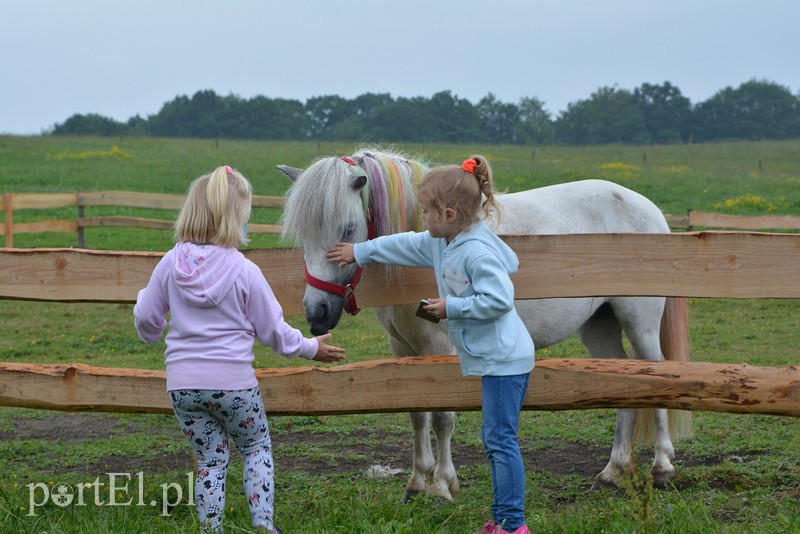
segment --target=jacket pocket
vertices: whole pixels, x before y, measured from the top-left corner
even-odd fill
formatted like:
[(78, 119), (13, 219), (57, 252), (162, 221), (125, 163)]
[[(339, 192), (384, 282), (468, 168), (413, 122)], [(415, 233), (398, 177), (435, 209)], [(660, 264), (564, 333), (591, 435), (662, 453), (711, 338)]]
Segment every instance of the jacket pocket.
[(468, 325), (462, 324), (455, 328), (450, 329), (450, 336), (456, 348), (460, 351), (471, 356), (488, 360), (501, 360), (506, 358), (504, 348), (497, 328), (497, 324), (493, 321), (488, 323), (470, 324)]

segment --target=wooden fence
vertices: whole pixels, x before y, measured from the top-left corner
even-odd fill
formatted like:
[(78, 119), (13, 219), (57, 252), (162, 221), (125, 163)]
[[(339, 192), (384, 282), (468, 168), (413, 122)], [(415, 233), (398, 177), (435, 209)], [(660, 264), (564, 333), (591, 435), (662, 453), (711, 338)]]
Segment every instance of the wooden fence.
[(699, 228), (760, 231), (765, 230), (800, 230), (800, 216), (782, 215), (740, 216), (689, 210), (686, 216), (666, 215), (667, 220), (671, 228), (689, 231)]
[[(3, 198), (4, 224), (0, 229), (0, 236), (5, 236), (5, 247), (14, 247), (14, 234), (46, 232), (76, 233), (78, 248), (84, 248), (84, 229), (94, 227), (128, 227), (158, 229), (170, 229), (175, 220), (169, 220), (111, 215), (87, 217), (85, 213), (86, 208), (108, 206), (162, 210), (180, 210), (185, 197), (181, 195), (174, 195), (117, 191), (102, 191), (98, 192), (58, 193), (4, 193)], [(686, 216), (666, 215), (671, 228), (688, 231), (697, 228), (721, 228), (739, 230), (800, 230), (800, 216), (736, 216), (689, 210)], [(14, 210), (46, 209), (75, 206), (77, 211), (76, 219), (55, 220), (19, 223), (13, 221)], [(254, 196), (252, 206), (258, 208), (283, 208), (285, 198), (272, 196)], [(276, 225), (251, 224), (248, 231), (252, 233), (280, 233), (280, 227)]]
[[(514, 281), (518, 298), (534, 298), (624, 295), (749, 298), (800, 298), (800, 235), (718, 232), (667, 234), (599, 234), (504, 236), (520, 258), (521, 268)], [(533, 379), (538, 387), (529, 389), (524, 408), (546, 410), (659, 406), (680, 409), (800, 416), (800, 366), (766, 367), (727, 364), (555, 359), (538, 360)], [(480, 381), (460, 376), (456, 358), (439, 356), (397, 360), (381, 359), (342, 366), (258, 370), (258, 376), (271, 414), (322, 414), (443, 409), (480, 410)], [(70, 302), (133, 302), (162, 253), (92, 251), (69, 249), (0, 249), (0, 298)], [(0, 405), (66, 410), (169, 413), (163, 371), (103, 368), (80, 365), (45, 365), (0, 363)], [(367, 267), (358, 290), (361, 307), (413, 302), (436, 291), (430, 270), (403, 269), (399, 281), (388, 283), (374, 264)], [(301, 313), (304, 287), (302, 252), (284, 249), (246, 250), (245, 254), (265, 271), (287, 314)]]
[[(0, 229), (0, 235), (5, 236), (6, 247), (13, 247), (14, 234), (46, 232), (75, 233), (79, 247), (84, 247), (84, 229), (94, 227), (128, 227), (158, 229), (171, 229), (175, 220), (119, 216), (86, 216), (85, 209), (91, 207), (110, 206), (159, 210), (180, 210), (186, 196), (118, 191), (101, 191), (95, 192), (60, 193), (4, 193), (3, 198), (4, 224)], [(63, 208), (75, 206), (77, 214), (75, 219), (52, 220), (22, 223), (15, 223), (13, 219), (14, 211), (19, 210)], [(272, 208), (281, 209), (284, 204), (284, 198), (271, 196), (253, 196), (251, 205), (255, 208)], [(280, 227), (276, 225), (259, 224), (249, 224), (248, 231), (252, 233), (280, 233)]]

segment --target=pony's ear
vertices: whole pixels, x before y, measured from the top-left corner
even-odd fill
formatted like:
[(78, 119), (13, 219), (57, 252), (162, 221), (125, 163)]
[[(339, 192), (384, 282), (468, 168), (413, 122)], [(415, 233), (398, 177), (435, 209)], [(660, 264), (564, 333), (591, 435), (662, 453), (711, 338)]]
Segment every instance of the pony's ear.
[(363, 176), (355, 176), (351, 177), (350, 182), (351, 188), (355, 190), (359, 190), (365, 186), (367, 182), (367, 177), (362, 175)]
[(288, 177), (293, 183), (305, 170), (285, 165), (277, 165), (276, 168)]

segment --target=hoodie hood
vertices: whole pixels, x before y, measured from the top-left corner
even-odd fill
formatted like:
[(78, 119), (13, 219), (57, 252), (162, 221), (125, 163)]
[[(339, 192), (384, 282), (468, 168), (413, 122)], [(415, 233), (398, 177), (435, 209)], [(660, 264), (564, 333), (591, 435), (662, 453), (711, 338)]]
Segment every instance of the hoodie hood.
[(458, 249), (471, 241), (478, 241), (493, 251), (504, 266), (509, 274), (513, 274), (517, 272), (519, 266), (519, 262), (518, 258), (511, 248), (491, 230), (485, 222), (481, 221), (470, 226), (470, 228), (458, 234), (454, 240), (445, 248), (445, 255), (455, 253)]
[(192, 306), (204, 308), (218, 305), (228, 293), (241, 273), (244, 266), (244, 256), (236, 248), (228, 248), (211, 245), (198, 245), (193, 243), (181, 242), (176, 245), (176, 251), (173, 275), (179, 293), (184, 302)]

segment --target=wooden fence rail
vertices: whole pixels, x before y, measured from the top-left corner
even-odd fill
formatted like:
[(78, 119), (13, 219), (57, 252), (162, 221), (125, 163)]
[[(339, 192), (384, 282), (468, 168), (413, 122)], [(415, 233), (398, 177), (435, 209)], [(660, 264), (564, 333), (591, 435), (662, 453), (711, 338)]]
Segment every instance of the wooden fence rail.
[[(729, 364), (603, 360), (593, 359), (538, 359), (531, 380), (537, 386), (529, 389), (523, 407), (529, 410), (557, 410), (603, 408), (636, 408), (658, 406), (678, 409), (800, 417), (800, 367), (761, 367)], [(256, 370), (269, 415), (319, 415), (440, 410), (476, 411), (481, 409), (481, 387), (479, 378), (462, 378), (455, 356), (426, 356), (417, 358), (381, 359), (330, 367), (302, 367)], [(156, 413), (171, 413), (164, 371), (100, 368), (80, 364), (50, 365), (0, 363), (0, 405), (69, 411)]]
[[(49, 232), (75, 233), (79, 247), (84, 247), (84, 228), (99, 227), (126, 227), (156, 229), (171, 229), (175, 220), (169, 220), (119, 216), (105, 216), (85, 217), (85, 208), (92, 207), (111, 206), (160, 210), (180, 210), (186, 196), (162, 194), (116, 191), (99, 191), (94, 192), (60, 193), (4, 193), (3, 198), (4, 224), (0, 229), (0, 235), (5, 237), (6, 248), (13, 247), (14, 234)], [(77, 214), (75, 219), (42, 221), (23, 223), (15, 223), (13, 219), (14, 210), (50, 209), (76, 206)], [(253, 196), (252, 203), (253, 208), (267, 208), (282, 209), (285, 198), (273, 196)], [(279, 233), (281, 228), (277, 225), (263, 224), (250, 224), (248, 231), (254, 233)]]
[(687, 216), (665, 215), (671, 228), (689, 231), (699, 228), (760, 231), (765, 230), (800, 230), (800, 216), (782, 215), (739, 216), (692, 210), (688, 210)]
[[(179, 210), (186, 196), (162, 194), (116, 191), (99, 191), (95, 192), (60, 193), (5, 193), (3, 197), (4, 225), (0, 229), (0, 236), (5, 236), (6, 247), (12, 248), (14, 234), (49, 232), (76, 233), (79, 248), (84, 247), (84, 229), (95, 227), (126, 227), (167, 230), (171, 228), (174, 221), (170, 220), (110, 215), (89, 217), (85, 216), (85, 208), (105, 206), (162, 210)], [(800, 217), (784, 215), (762, 216), (737, 216), (689, 210), (685, 216), (665, 215), (671, 228), (677, 230), (691, 230), (695, 228), (721, 228), (735, 230), (800, 230)], [(14, 223), (13, 212), (19, 210), (62, 208), (72, 206), (78, 208), (75, 220), (55, 220), (21, 223)], [(254, 208), (269, 208), (282, 209), (285, 198), (276, 196), (254, 196), (252, 204)], [(251, 224), (248, 230), (253, 233), (280, 233), (279, 225)]]
[[(515, 280), (517, 298), (539, 298), (615, 295), (646, 295), (748, 298), (800, 298), (800, 234), (702, 232), (675, 234), (602, 234), (503, 236), (520, 257), (521, 269)], [(795, 366), (768, 368), (726, 364), (580, 360), (540, 360), (533, 379), (538, 382), (526, 399), (526, 409), (566, 409), (658, 406), (687, 409), (800, 416), (800, 370)], [(472, 410), (480, 408), (479, 383), (461, 378), (454, 357), (427, 357), (407, 360), (377, 360), (335, 367), (259, 370), (259, 379), (269, 381), (263, 388), (272, 413), (343, 413), (447, 409)], [(158, 253), (93, 251), (70, 249), (0, 249), (0, 298), (73, 302), (133, 302), (162, 254)], [(71, 410), (161, 412), (167, 407), (163, 372), (88, 367), (77, 364), (63, 365), (0, 364), (0, 405)], [(361, 307), (415, 302), (436, 292), (430, 270), (403, 269), (398, 280), (388, 281), (377, 266), (367, 267), (358, 290)], [(266, 273), (287, 314), (300, 313), (304, 283), (302, 253), (290, 249), (264, 249), (244, 252)]]
[[(631, 296), (644, 295), (743, 298), (800, 298), (800, 234), (700, 232), (665, 234), (593, 234), (504, 236), (505, 241), (519, 254), (520, 268), (514, 279), (516, 294), (519, 298), (542, 298), (620, 295)], [(164, 253), (101, 251), (74, 249), (0, 249), (0, 298), (13, 299), (76, 302), (135, 302), (138, 291), (145, 286), (153, 269)], [(357, 290), (359, 305), (367, 307), (416, 302), (437, 292), (431, 270), (403, 268), (398, 281), (388, 282), (379, 265), (367, 265)], [(255, 249), (243, 251), (245, 255), (260, 266), (288, 315), (301, 313), (305, 286), (302, 251), (291, 249)]]

